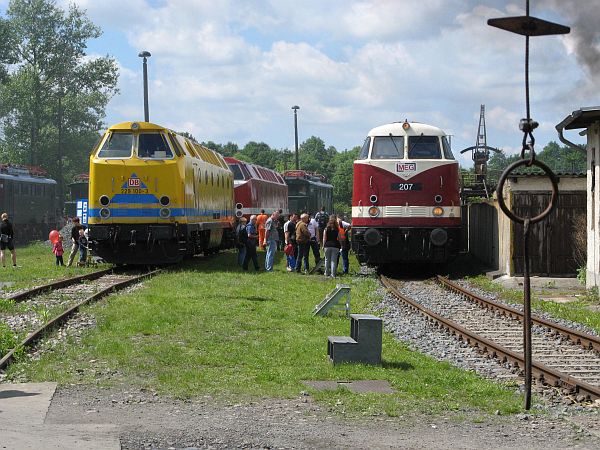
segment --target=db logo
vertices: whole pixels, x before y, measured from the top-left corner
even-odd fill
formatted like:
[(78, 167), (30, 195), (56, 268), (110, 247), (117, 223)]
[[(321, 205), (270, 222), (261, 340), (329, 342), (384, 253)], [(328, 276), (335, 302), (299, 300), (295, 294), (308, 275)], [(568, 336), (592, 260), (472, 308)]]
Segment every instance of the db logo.
[(128, 181), (128, 187), (140, 187), (140, 179), (138, 178), (129, 178)]
[(415, 171), (417, 170), (416, 163), (397, 163), (397, 172), (406, 172)]

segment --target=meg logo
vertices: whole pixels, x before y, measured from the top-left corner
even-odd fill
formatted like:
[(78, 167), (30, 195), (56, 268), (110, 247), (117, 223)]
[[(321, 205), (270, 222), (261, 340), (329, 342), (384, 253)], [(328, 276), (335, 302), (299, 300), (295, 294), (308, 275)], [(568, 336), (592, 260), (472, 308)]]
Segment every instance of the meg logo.
[(398, 172), (412, 172), (417, 170), (417, 168), (416, 163), (412, 162), (410, 163), (397, 163), (396, 170)]

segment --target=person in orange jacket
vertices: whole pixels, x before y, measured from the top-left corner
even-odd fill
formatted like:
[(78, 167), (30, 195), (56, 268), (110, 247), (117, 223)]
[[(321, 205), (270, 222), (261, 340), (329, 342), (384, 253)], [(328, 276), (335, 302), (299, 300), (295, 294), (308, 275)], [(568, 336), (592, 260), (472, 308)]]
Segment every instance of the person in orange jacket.
[(266, 244), (265, 241), (265, 235), (266, 231), (265, 228), (265, 224), (269, 217), (266, 213), (264, 209), (261, 209), (261, 214), (257, 216), (256, 224), (258, 229), (259, 236), (259, 240), (258, 243), (260, 247), (264, 249)]

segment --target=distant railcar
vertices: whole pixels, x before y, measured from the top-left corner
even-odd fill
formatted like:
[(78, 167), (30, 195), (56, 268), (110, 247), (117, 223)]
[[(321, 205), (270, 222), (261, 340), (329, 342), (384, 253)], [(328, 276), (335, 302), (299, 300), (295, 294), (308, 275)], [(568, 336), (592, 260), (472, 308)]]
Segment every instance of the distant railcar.
[(333, 205), (333, 186), (327, 183), (325, 176), (302, 170), (289, 170), (284, 172), (283, 178), (288, 186), (288, 204), (290, 212), (307, 212), (314, 214), (324, 206), (327, 212), (331, 212)]
[(288, 187), (280, 174), (273, 170), (260, 166), (252, 164), (229, 157), (224, 158), (233, 174), (234, 182), (235, 213), (237, 217), (244, 217), (248, 218), (253, 214), (260, 214), (262, 209), (268, 213), (277, 210), (282, 210), (284, 215), (288, 215)]
[(34, 240), (46, 240), (50, 230), (58, 228), (62, 219), (57, 197), (57, 182), (49, 178), (44, 170), (38, 167), (20, 166), (5, 164), (0, 164), (0, 213), (7, 212), (15, 228), (15, 242), (24, 243)]
[(445, 132), (434, 126), (406, 121), (393, 123), (374, 128), (369, 132), (358, 158), (354, 163), (352, 213), (352, 245), (359, 261), (373, 265), (404, 262), (423, 262), (444, 263), (457, 256), (460, 247), (461, 215), (459, 185), (459, 166), (452, 153)]
[(186, 256), (202, 253), (210, 253), (233, 246), (233, 175), (221, 155), (199, 144), (162, 126), (145, 122), (125, 122), (110, 127), (90, 157), (89, 208), (88, 212), (89, 234), (95, 252), (108, 262), (131, 264), (164, 264), (177, 262)]
[(65, 202), (65, 212), (68, 217), (76, 217), (76, 201), (79, 199), (87, 199), (89, 194), (89, 174), (79, 174), (74, 177), (72, 183), (67, 184), (68, 192), (68, 198), (70, 199)]

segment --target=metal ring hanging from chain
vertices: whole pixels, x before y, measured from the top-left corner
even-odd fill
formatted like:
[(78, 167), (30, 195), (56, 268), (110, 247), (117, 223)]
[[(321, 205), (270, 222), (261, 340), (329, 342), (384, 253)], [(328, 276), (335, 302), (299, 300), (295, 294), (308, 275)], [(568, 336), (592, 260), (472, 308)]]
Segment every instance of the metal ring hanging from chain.
[[(528, 219), (531, 224), (536, 223), (542, 220), (550, 214), (556, 206), (558, 197), (558, 183), (555, 175), (547, 165), (536, 159), (528, 160), (524, 159), (516, 161), (504, 170), (498, 183), (497, 191), (498, 203), (503, 212), (513, 221), (524, 225), (526, 219)], [(543, 212), (532, 218), (523, 218), (516, 215), (506, 206), (503, 195), (503, 187), (508, 177), (513, 170), (521, 166), (526, 166), (530, 167), (531, 165), (536, 166), (543, 170), (550, 180), (552, 185), (552, 195), (549, 204)]]

